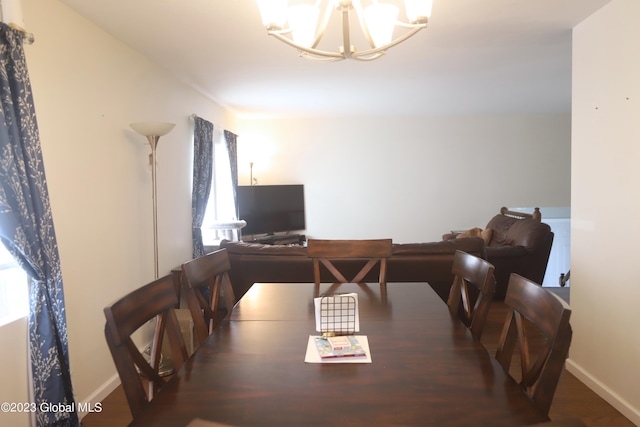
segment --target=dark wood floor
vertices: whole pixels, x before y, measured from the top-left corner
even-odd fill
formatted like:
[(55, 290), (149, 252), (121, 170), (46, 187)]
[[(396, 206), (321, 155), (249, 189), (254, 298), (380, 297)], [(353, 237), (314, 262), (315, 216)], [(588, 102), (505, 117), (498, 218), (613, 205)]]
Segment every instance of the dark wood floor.
[[(587, 427), (635, 427), (631, 422), (567, 371), (565, 370), (561, 376), (551, 409), (549, 414), (552, 420), (558, 420), (570, 418), (577, 418), (583, 421)], [(120, 387), (119, 387), (102, 402), (102, 412), (88, 414), (82, 421), (84, 427), (116, 427), (125, 426), (130, 422), (131, 418), (125, 398)], [(506, 306), (501, 302), (494, 302), (488, 317), (482, 341), (486, 348), (493, 353), (506, 315)], [(551, 288), (567, 300), (569, 288)]]

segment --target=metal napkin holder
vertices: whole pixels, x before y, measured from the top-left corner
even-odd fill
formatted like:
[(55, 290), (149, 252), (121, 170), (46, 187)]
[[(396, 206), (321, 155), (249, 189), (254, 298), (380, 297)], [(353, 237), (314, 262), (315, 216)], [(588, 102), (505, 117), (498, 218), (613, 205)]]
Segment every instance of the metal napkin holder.
[(352, 295), (338, 295), (324, 296), (320, 298), (320, 331), (323, 337), (343, 335), (352, 335), (358, 330), (356, 329), (358, 312), (357, 307), (357, 299)]

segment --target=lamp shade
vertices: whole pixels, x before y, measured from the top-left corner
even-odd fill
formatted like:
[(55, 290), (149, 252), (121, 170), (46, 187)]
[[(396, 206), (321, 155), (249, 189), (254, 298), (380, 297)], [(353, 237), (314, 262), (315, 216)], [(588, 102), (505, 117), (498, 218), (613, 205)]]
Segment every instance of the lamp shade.
[(174, 128), (175, 124), (171, 123), (163, 122), (138, 122), (134, 123), (131, 123), (130, 126), (133, 130), (140, 134), (144, 136), (162, 136), (170, 132)]
[(399, 11), (398, 7), (391, 4), (378, 3), (368, 6), (364, 11), (364, 19), (370, 35), (376, 48), (388, 44), (392, 40), (393, 32)]
[(258, 5), (263, 22), (266, 27), (282, 28), (286, 22), (287, 18), (287, 12), (288, 0), (257, 0)]
[(431, 17), (432, 7), (433, 0), (405, 0), (405, 5), (407, 17), (409, 22), (413, 23), (418, 22), (422, 22)]
[(316, 29), (320, 12), (319, 8), (313, 5), (300, 4), (290, 7), (288, 10), (288, 24), (292, 31), (293, 40), (300, 45), (309, 47), (314, 43), (316, 35)]

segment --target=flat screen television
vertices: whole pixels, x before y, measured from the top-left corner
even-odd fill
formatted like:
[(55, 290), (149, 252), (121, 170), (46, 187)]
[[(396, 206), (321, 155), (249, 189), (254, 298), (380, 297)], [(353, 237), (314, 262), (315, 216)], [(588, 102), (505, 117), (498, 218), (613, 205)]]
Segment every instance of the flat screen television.
[(305, 218), (304, 185), (256, 185), (254, 186), (238, 186), (237, 194), (239, 209), (239, 218), (246, 221), (247, 225), (242, 230), (242, 235), (272, 234), (280, 232), (289, 232), (306, 230)]

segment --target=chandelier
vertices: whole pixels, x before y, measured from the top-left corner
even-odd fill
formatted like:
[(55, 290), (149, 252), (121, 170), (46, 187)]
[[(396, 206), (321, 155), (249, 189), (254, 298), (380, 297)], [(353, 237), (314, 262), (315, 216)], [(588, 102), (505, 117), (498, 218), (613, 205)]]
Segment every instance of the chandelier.
[[(404, 11), (408, 22), (399, 21), (400, 8), (393, 1), (359, 0), (308, 0), (304, 1), (270, 0), (256, 0), (268, 34), (297, 49), (300, 56), (310, 59), (322, 61), (335, 61), (347, 59), (373, 60), (385, 54), (388, 49), (406, 40), (425, 27), (431, 14), (432, 0), (404, 0)], [(334, 11), (341, 15), (342, 31), (341, 44), (336, 51), (321, 50), (318, 46), (323, 37)], [(350, 24), (352, 14), (356, 18), (368, 47), (360, 51), (352, 43)], [(393, 39), (395, 28), (400, 28), (402, 34)]]

